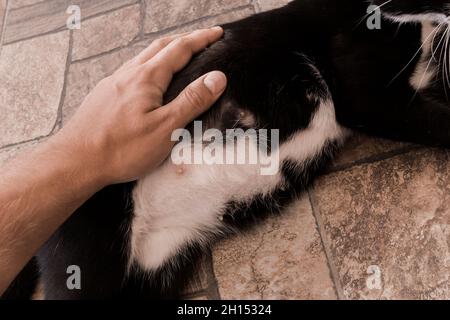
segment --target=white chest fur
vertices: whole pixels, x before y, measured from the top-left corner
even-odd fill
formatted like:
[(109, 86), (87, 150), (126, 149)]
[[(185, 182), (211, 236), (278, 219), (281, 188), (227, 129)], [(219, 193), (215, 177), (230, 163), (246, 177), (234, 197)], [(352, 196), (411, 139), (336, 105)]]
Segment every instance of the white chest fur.
[[(175, 166), (169, 159), (158, 169), (139, 181), (133, 195), (135, 214), (131, 230), (131, 261), (136, 262), (148, 271), (155, 270), (179, 252), (183, 245), (193, 243), (200, 245), (209, 243), (211, 234), (219, 234), (225, 229), (219, 217), (224, 214), (226, 204), (230, 201), (251, 201), (255, 195), (270, 193), (284, 184), (282, 174), (270, 175), (261, 175), (259, 165), (201, 165)], [(337, 124), (333, 103), (328, 99), (322, 103), (316, 112), (308, 128), (299, 132), (286, 142), (280, 146), (280, 160), (291, 159), (300, 165), (320, 154), (327, 142), (343, 140), (347, 132)]]

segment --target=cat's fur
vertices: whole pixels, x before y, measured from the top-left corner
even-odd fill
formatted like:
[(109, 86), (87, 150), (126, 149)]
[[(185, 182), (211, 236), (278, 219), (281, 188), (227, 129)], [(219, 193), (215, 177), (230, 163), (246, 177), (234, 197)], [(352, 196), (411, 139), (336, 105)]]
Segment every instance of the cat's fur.
[[(449, 71), (443, 67), (449, 65), (447, 20), (450, 9), (449, 1), (425, 0), (372, 1), (385, 11), (381, 29), (369, 30), (364, 19), (369, 2), (361, 0), (297, 0), (285, 7), (225, 25), (224, 38), (194, 58), (187, 68), (177, 75), (166, 96), (166, 101), (170, 101), (190, 82), (209, 71), (217, 69), (227, 73), (229, 84), (226, 92), (213, 108), (202, 117), (204, 128), (217, 128), (221, 130), (234, 127), (280, 129), (281, 170), (276, 176), (261, 176), (257, 165), (216, 166), (200, 165), (184, 166), (182, 171), (168, 160), (157, 170), (135, 183), (107, 187), (84, 204), (41, 249), (37, 257), (47, 299), (127, 298), (176, 298), (192, 271), (196, 258), (216, 240), (243, 227), (252, 225), (267, 214), (278, 213), (306, 188), (327, 164), (346, 137), (348, 128), (388, 138), (450, 148), (450, 103), (447, 96)], [(82, 290), (68, 290), (66, 286), (68, 265), (79, 265), (82, 271)], [(5, 296), (15, 297), (15, 286)]]

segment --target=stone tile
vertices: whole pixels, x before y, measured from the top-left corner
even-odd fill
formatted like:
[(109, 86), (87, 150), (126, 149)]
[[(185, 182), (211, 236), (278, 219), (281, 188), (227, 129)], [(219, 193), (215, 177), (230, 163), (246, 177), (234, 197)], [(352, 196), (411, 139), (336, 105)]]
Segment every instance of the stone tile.
[(205, 295), (201, 295), (199, 296), (193, 297), (189, 300), (196, 301), (203, 301), (208, 300), (208, 297)]
[(64, 82), (64, 76), (69, 45), (69, 31), (64, 31), (9, 45), (3, 46), (0, 61), (0, 93), (0, 146), (13, 144), (50, 134), (56, 122), (59, 105)]
[(375, 157), (383, 157), (383, 155), (388, 155), (395, 151), (402, 150), (413, 145), (405, 143), (392, 141), (356, 133), (348, 140), (343, 148), (339, 153), (333, 164), (334, 168), (346, 166), (360, 162), (360, 161), (369, 160)]
[(7, 6), (7, 0), (0, 0), (0, 52), (1, 50), (2, 39), (3, 31), (3, 27), (6, 16)]
[(84, 21), (80, 30), (74, 30), (73, 35), (73, 43), (72, 60), (78, 60), (99, 54), (128, 44), (138, 36), (140, 28), (140, 4), (128, 7)]
[(132, 45), (132, 46), (124, 48), (106, 55), (83, 61), (72, 64), (70, 67), (67, 79), (66, 93), (63, 108), (63, 123), (65, 123), (73, 114), (82, 102), (87, 94), (94, 88), (97, 83), (105, 77), (110, 75), (124, 63), (132, 58), (145, 48), (152, 40), (147, 40)]
[(146, 8), (146, 13), (144, 27), (144, 31), (147, 33), (155, 32), (174, 27), (202, 18), (223, 13), (228, 10), (250, 4), (251, 0), (174, 0), (145, 0)]
[(258, 11), (266, 11), (284, 6), (293, 0), (256, 0), (256, 5), (258, 9)]
[(32, 5), (34, 5), (41, 2), (48, 1), (50, 0), (9, 0), (9, 5), (10, 9), (15, 9)]
[(325, 256), (312, 212), (311, 206), (308, 199), (304, 197), (288, 209), (282, 215), (268, 219), (265, 223), (252, 230), (221, 242), (213, 252), (214, 269), (222, 299), (336, 299), (336, 297)]
[(23, 153), (26, 153), (30, 151), (37, 146), (40, 142), (34, 141), (32, 142), (31, 142), (3, 149), (0, 149), (0, 167), (1, 167), (8, 161), (14, 158)]
[(201, 258), (198, 262), (196, 266), (196, 271), (190, 282), (183, 295), (187, 297), (194, 297), (198, 295), (198, 294), (207, 290), (210, 285), (210, 279), (213, 279), (211, 260), (211, 254), (207, 254)]
[(326, 242), (330, 244), (330, 250), (339, 275), (345, 296), (351, 299), (450, 299), (450, 152), (436, 150), (422, 149), (381, 162), (355, 167), (348, 170), (331, 174), (320, 178), (315, 187), (313, 196), (315, 207), (320, 215), (326, 235)]
[(187, 32), (192, 31), (197, 29), (213, 27), (213, 26), (220, 25), (242, 19), (255, 14), (254, 8), (250, 7), (245, 7), (245, 8), (233, 11), (223, 14), (215, 16), (209, 19), (201, 20), (197, 22), (190, 24), (184, 26), (173, 30), (166, 34), (173, 34)]
[[(7, 26), (5, 30), (4, 41), (8, 43), (54, 31), (66, 29), (66, 21), (71, 16), (65, 12), (70, 5), (74, 4), (72, 0), (48, 0), (35, 3), (35, 4), (10, 10), (8, 17)], [(97, 14), (118, 8), (129, 4), (136, 3), (138, 0), (79, 0), (75, 3), (80, 6), (82, 20)]]

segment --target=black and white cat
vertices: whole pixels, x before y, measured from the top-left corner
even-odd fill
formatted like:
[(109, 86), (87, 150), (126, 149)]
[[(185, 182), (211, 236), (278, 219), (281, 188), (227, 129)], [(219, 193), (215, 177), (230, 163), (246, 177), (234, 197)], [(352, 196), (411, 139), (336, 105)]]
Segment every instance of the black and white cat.
[[(176, 298), (192, 271), (195, 259), (216, 240), (244, 227), (252, 225), (267, 214), (279, 212), (309, 186), (343, 143), (350, 129), (388, 138), (450, 148), (450, 53), (450, 1), (428, 0), (325, 0), (296, 0), (285, 7), (225, 25), (224, 38), (194, 58), (188, 67), (176, 76), (166, 98), (169, 102), (189, 83), (206, 72), (217, 69), (227, 74), (229, 81), (228, 89), (212, 109), (201, 118), (204, 128), (267, 128), (280, 130), (280, 169), (277, 175), (260, 175), (259, 165), (201, 165), (177, 166), (169, 159), (157, 170), (137, 182), (105, 188), (84, 204), (47, 243), (10, 288), (4, 297), (17, 298), (23, 282), (29, 285), (37, 278), (30, 272), (38, 265), (47, 299), (146, 298)], [(66, 286), (66, 268), (75, 264), (82, 269), (82, 290), (68, 290)], [(369, 29), (364, 21), (370, 4), (378, 5), (384, 12), (379, 29)]]

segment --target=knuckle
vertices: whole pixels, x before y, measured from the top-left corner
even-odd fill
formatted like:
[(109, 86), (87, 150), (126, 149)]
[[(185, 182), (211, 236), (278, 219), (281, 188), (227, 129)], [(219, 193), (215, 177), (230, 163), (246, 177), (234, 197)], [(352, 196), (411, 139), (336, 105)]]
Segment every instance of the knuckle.
[(141, 66), (135, 70), (135, 76), (138, 82), (146, 82), (148, 78), (152, 76), (154, 71), (153, 72), (153, 68), (148, 68), (144, 66)]
[(158, 65), (151, 62), (146, 65), (140, 70), (140, 76), (143, 78), (148, 80), (149, 81), (158, 79), (159, 67)]
[(195, 108), (198, 108), (204, 105), (205, 101), (205, 99), (198, 91), (191, 87), (187, 87), (185, 91), (184, 92), (184, 96), (186, 100), (189, 104), (190, 105)]
[(119, 93), (125, 92), (124, 91), (126, 87), (126, 83), (121, 79), (115, 78), (113, 79), (112, 80), (112, 84), (115, 90)]
[(190, 40), (187, 35), (184, 37), (180, 38), (176, 40), (175, 45), (177, 47), (184, 49), (189, 49), (190, 47)]
[(162, 38), (161, 38), (154, 41), (153, 44), (155, 47), (160, 49), (164, 47), (167, 43), (168, 42), (168, 38), (166, 37)]

